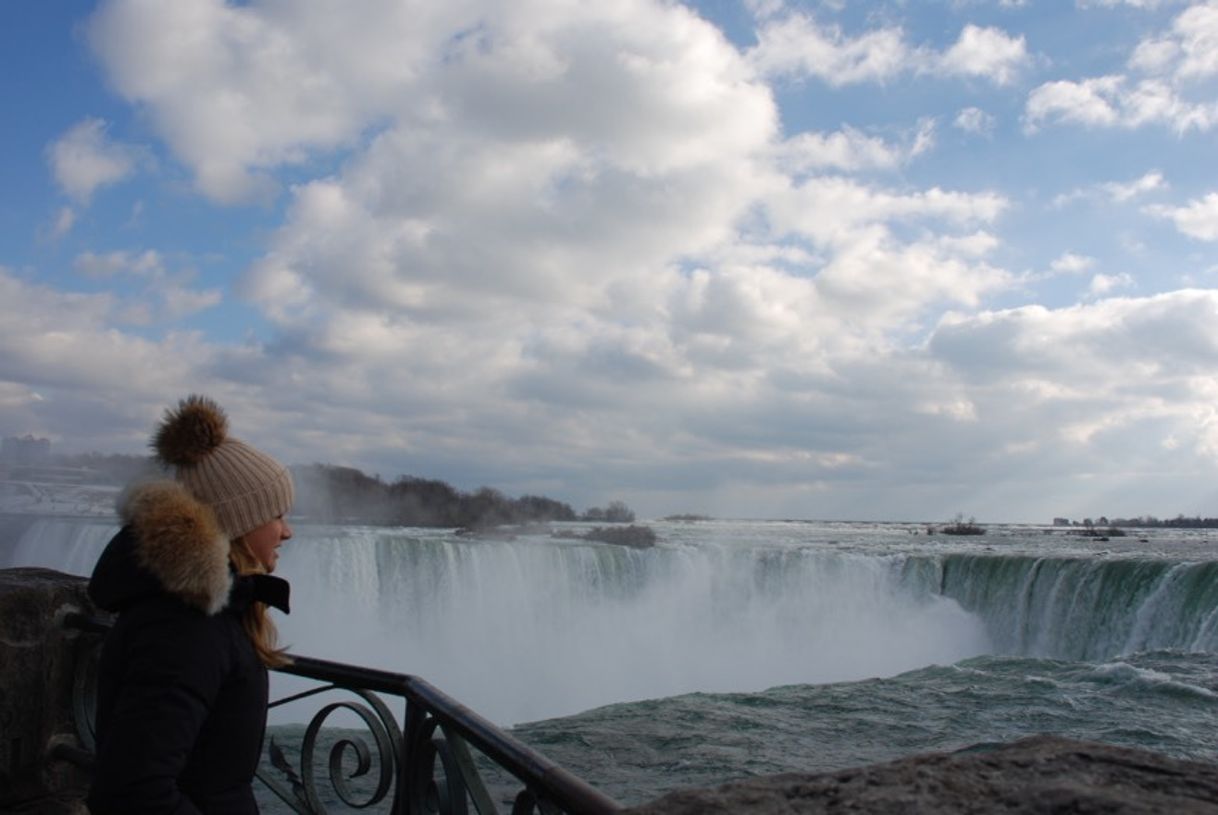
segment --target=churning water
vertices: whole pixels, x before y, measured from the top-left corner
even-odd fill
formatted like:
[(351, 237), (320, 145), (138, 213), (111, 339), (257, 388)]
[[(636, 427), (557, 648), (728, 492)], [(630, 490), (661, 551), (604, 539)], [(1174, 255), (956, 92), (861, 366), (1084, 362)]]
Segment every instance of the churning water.
[[(469, 539), (446, 530), (302, 527), (282, 551), (280, 571), (293, 582), (293, 613), (280, 625), (285, 640), (299, 653), (421, 675), (624, 802), (642, 801), (673, 787), (778, 771), (828, 769), (1045, 732), (1150, 748), (1185, 757), (1218, 760), (1218, 549), (1203, 532), (1152, 530), (1102, 543), (1035, 527), (996, 527), (980, 538), (931, 537), (907, 525), (779, 522), (654, 523), (661, 543), (648, 551), (526, 535), (504, 540)], [(47, 520), (31, 525), (0, 565), (43, 565), (86, 574), (113, 528), (99, 523)], [(290, 708), (275, 715), (280, 726), (310, 714)], [(281, 694), (297, 689), (289, 678), (275, 677)]]

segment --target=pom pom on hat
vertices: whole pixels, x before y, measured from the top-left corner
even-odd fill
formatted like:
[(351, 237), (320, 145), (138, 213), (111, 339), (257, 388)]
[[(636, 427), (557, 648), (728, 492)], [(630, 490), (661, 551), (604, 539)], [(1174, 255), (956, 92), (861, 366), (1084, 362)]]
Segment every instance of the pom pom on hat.
[(195, 465), (221, 445), (227, 437), (228, 423), (227, 416), (217, 403), (201, 395), (190, 395), (179, 402), (176, 410), (166, 409), (165, 415), (155, 434), (152, 445), (161, 461), (176, 467)]
[(235, 539), (265, 523), (287, 513), (293, 501), (294, 491), (290, 473), (274, 458), (235, 438), (228, 435), (228, 420), (223, 410), (212, 400), (200, 395), (191, 395), (179, 402), (176, 410), (168, 409), (151, 442), (161, 461), (175, 468), (175, 478), (197, 499), (211, 508), (228, 539)]

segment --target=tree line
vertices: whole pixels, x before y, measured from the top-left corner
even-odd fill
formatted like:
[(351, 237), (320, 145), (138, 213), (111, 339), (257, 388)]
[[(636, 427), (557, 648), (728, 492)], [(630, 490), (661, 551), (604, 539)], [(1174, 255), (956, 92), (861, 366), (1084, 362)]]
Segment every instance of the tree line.
[(292, 514), (299, 519), (323, 523), (354, 523), (383, 525), (484, 528), (496, 526), (579, 520), (629, 524), (636, 517), (622, 501), (614, 501), (605, 508), (593, 507), (580, 514), (568, 504), (544, 496), (530, 495), (512, 498), (492, 487), (482, 487), (468, 494), (443, 481), (404, 475), (389, 483), (376, 476), (370, 476), (355, 468), (316, 463), (292, 468), (298, 498)]
[[(513, 498), (494, 488), (482, 487), (472, 492), (462, 492), (444, 481), (404, 475), (390, 482), (352, 467), (318, 463), (291, 466), (297, 497), (291, 514), (294, 520), (321, 523), (350, 523), (376, 525), (485, 528), (502, 525), (516, 525), (562, 521), (588, 521), (606, 523), (632, 523), (636, 516), (622, 501), (613, 501), (605, 507), (592, 507), (579, 514), (569, 504), (543, 496), (529, 495)], [(89, 453), (52, 457), (57, 465), (89, 470), (91, 480), (121, 485), (137, 480), (165, 474), (154, 458), (147, 456)]]
[(1108, 518), (1102, 515), (1097, 519), (1085, 518), (1081, 522), (1063, 518), (1054, 518), (1054, 526), (1081, 526), (1087, 528), (1099, 527), (1122, 528), (1172, 528), (1203, 529), (1218, 528), (1218, 518), (1194, 516), (1190, 517), (1179, 514), (1175, 518), (1161, 519), (1151, 516), (1140, 516), (1132, 518)]

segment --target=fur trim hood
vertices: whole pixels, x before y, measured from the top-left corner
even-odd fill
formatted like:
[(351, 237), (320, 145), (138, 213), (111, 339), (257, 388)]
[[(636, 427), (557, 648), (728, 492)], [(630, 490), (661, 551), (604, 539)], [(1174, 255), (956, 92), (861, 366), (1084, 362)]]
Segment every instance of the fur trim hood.
[(229, 563), (229, 543), (210, 508), (193, 497), (178, 483), (171, 481), (154, 481), (131, 488), (121, 497), (118, 509), (123, 528), (110, 543), (95, 567), (89, 588), (90, 596), (99, 607), (108, 611), (119, 611), (146, 597), (166, 593), (211, 616), (226, 607), (235, 582)]

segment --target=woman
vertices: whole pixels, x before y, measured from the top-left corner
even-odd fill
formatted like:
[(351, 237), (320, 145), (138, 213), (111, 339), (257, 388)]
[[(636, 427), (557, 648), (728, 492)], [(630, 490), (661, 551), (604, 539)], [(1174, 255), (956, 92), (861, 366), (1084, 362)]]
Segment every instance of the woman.
[(129, 491), (119, 506), (123, 527), (107, 546), (94, 571), (88, 590), (97, 607), (119, 614), (104, 644), (99, 667), (97, 710), (97, 761), (88, 804), (93, 815), (139, 815), (143, 813), (258, 813), (251, 786), (264, 735), (268, 695), (267, 668), (287, 663), (266, 606), (288, 611), (288, 583), (272, 576), (281, 543), (292, 535), (285, 517), (294, 497), (290, 473), (273, 458), (228, 435), (228, 420), (217, 404), (201, 396), (190, 396), (166, 413), (152, 441), (159, 461), (174, 468), (175, 480), (140, 484)]

